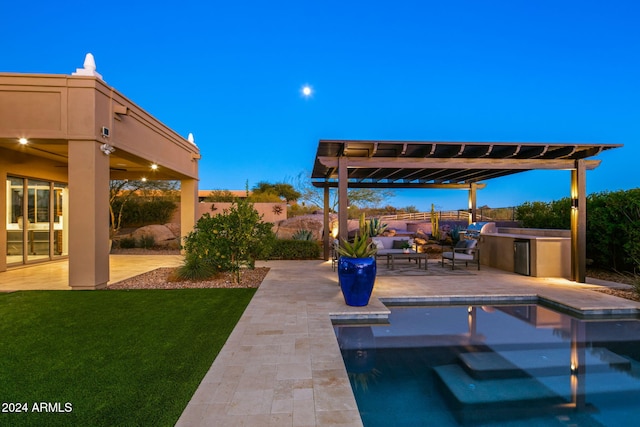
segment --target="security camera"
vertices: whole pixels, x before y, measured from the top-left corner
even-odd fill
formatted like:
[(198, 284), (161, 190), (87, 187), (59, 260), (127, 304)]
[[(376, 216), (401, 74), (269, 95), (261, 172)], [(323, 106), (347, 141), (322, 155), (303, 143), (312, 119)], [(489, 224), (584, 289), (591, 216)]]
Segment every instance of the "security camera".
[(115, 152), (115, 148), (105, 143), (100, 146), (100, 150), (106, 155), (108, 156), (114, 152)]

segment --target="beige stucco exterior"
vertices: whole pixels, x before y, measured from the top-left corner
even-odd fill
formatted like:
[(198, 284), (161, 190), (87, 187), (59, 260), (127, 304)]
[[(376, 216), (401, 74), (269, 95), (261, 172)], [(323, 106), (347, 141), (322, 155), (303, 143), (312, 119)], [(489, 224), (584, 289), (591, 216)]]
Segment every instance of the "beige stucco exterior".
[[(196, 145), (179, 135), (96, 76), (85, 76), (0, 73), (0, 177), (5, 183), (8, 176), (68, 183), (68, 237), (69, 283), (73, 289), (96, 289), (106, 286), (109, 279), (109, 179), (161, 179), (178, 180), (181, 184), (181, 234), (185, 235), (192, 230), (197, 215), (199, 150)], [(0, 247), (7, 248), (7, 221), (3, 220), (0, 232)], [(4, 250), (0, 258), (0, 271), (7, 270), (7, 257)], [(0, 191), (1, 200), (8, 200), (6, 186), (2, 184)], [(7, 203), (0, 203), (3, 218), (7, 218)], [(25, 146), (18, 143), (19, 138), (26, 138), (28, 142)], [(152, 164), (159, 166), (155, 171), (150, 168)], [(111, 146), (115, 151), (106, 153)]]

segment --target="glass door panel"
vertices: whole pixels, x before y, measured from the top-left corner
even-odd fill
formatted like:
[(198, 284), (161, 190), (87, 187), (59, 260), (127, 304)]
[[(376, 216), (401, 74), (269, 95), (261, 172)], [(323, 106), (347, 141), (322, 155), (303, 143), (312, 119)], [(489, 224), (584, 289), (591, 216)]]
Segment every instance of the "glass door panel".
[(7, 233), (7, 264), (20, 264), (24, 262), (24, 248), (25, 235), (24, 218), (25, 214), (24, 209), (24, 180), (21, 178), (8, 177), (6, 181), (6, 191), (7, 199), (6, 203), (7, 209), (6, 227)]
[(67, 224), (68, 216), (68, 207), (67, 198), (68, 192), (66, 184), (54, 183), (53, 212), (53, 234), (54, 238), (53, 251), (53, 256), (61, 256), (68, 255), (68, 228)]
[(51, 191), (49, 182), (33, 180), (28, 180), (27, 191), (28, 224), (27, 243), (27, 261), (50, 259), (50, 245), (51, 199)]

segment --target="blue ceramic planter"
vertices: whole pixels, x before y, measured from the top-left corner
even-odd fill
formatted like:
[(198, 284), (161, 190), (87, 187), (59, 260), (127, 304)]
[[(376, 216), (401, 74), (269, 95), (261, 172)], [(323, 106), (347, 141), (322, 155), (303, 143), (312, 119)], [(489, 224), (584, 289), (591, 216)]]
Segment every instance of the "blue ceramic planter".
[(364, 258), (351, 258), (342, 256), (338, 261), (338, 275), (341, 288), (346, 304), (350, 306), (365, 306), (368, 304), (374, 285), (376, 274), (376, 261), (374, 257)]

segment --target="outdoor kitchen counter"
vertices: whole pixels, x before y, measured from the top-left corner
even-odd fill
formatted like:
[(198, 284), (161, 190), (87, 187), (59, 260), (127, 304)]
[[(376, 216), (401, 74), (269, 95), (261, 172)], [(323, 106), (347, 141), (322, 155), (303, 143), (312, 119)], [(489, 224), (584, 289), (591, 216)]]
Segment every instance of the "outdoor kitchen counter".
[[(524, 229), (517, 232), (495, 233), (482, 233), (479, 238), (480, 250), (480, 263), (487, 266), (513, 272), (515, 263), (514, 256), (514, 241), (529, 241), (530, 275), (534, 277), (556, 277), (571, 278), (571, 239), (566, 230), (550, 230)], [(532, 232), (526, 235), (527, 231)]]

